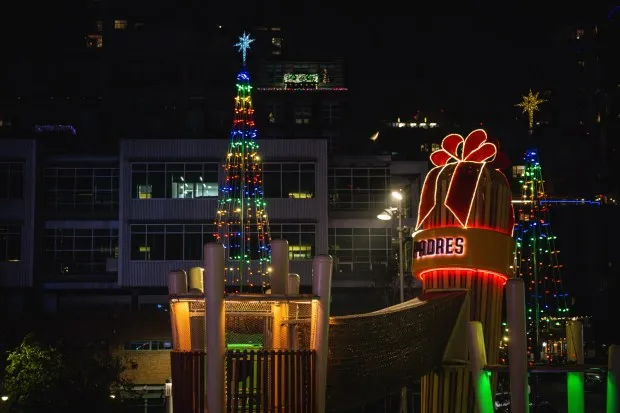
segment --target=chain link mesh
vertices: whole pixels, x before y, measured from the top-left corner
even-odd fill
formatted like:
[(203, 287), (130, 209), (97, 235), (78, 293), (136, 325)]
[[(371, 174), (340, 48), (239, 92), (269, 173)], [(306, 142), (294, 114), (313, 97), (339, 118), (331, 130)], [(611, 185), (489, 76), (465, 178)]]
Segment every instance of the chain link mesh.
[[(226, 323), (226, 344), (228, 349), (261, 349), (265, 350), (278, 349), (311, 349), (313, 307), (311, 301), (294, 301), (286, 302), (241, 300), (243, 301), (225, 301)], [(206, 347), (205, 339), (206, 335), (205, 308), (205, 302), (203, 298), (184, 299), (171, 302), (171, 316), (174, 351), (204, 351)]]

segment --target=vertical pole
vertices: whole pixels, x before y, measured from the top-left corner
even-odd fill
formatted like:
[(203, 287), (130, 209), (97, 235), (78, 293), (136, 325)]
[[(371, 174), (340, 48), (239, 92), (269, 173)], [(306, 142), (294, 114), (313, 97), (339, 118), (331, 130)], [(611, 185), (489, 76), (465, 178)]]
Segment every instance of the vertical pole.
[[(404, 247), (403, 232), (404, 232), (403, 225), (403, 221), (402, 200), (398, 200), (398, 218), (399, 252), (399, 270), (400, 292), (400, 302), (403, 303), (404, 301), (404, 260), (403, 251)], [(407, 413), (407, 390), (406, 386), (401, 389), (401, 413)]]
[(205, 263), (204, 278), (207, 327), (206, 325), (207, 361), (206, 377), (207, 381), (207, 406), (209, 412), (223, 412), (225, 404), (225, 371), (224, 367), (225, 359), (225, 313), (224, 296), (225, 282), (224, 249), (222, 245), (217, 243), (207, 243), (204, 247), (204, 259)]
[(486, 351), (484, 343), (484, 339), (482, 323), (478, 321), (470, 321), (468, 324), (468, 339), (470, 362), (471, 371), (476, 401), (477, 411), (481, 413), (494, 413), (494, 401), (492, 395), (491, 388), (490, 373), (485, 371), (484, 368), (487, 364)]
[[(584, 384), (584, 372), (567, 372), (567, 379), (568, 413), (585, 413), (585, 404), (584, 395), (585, 391)], [(568, 360), (580, 365), (584, 365), (583, 336), (583, 326), (580, 320), (569, 320), (566, 325), (567, 349)]]
[(523, 279), (519, 278), (508, 279), (506, 286), (507, 314), (509, 328), (508, 333), (509, 369), (511, 401), (511, 412), (516, 413), (529, 413), (529, 407), (527, 357), (526, 319), (525, 304), (525, 296)]
[(620, 393), (619, 381), (620, 377), (620, 345), (612, 345), (609, 347), (607, 381), (607, 400), (606, 413), (620, 413), (620, 403), (619, 399)]
[(399, 239), (399, 266), (400, 288), (400, 303), (404, 302), (404, 267), (403, 246), (404, 242), (403, 237), (403, 227), (402, 210), (401, 205), (402, 201), (399, 200), (398, 215), (399, 220), (398, 224), (399, 228), (398, 227)]
[(283, 295), (287, 294), (288, 285), (289, 267), (288, 245), (288, 241), (283, 239), (275, 239), (271, 241), (271, 255), (272, 259), (271, 288), (272, 295)]
[(164, 390), (165, 398), (165, 413), (171, 413), (173, 412), (172, 389), (172, 384), (171, 379), (166, 379), (165, 386), (165, 392)]
[(332, 259), (330, 256), (322, 255), (314, 258), (312, 263), (313, 269), (313, 277), (312, 282), (313, 294), (318, 297), (313, 306), (317, 308), (314, 313), (317, 317), (315, 326), (312, 346), (316, 353), (315, 379), (316, 399), (316, 413), (325, 413), (328, 351), (329, 317), (330, 313), (332, 266)]

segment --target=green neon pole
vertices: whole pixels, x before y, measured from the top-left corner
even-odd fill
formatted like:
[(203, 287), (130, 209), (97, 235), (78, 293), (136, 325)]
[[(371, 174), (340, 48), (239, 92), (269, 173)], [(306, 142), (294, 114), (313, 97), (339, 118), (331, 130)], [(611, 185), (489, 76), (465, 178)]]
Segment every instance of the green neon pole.
[(479, 376), (477, 390), (477, 397), (479, 409), (479, 413), (494, 413), (494, 402), (491, 389), (491, 372), (482, 371)]
[(620, 345), (611, 345), (609, 348), (607, 380), (607, 398), (606, 413), (620, 413), (620, 404), (619, 399), (620, 389), (618, 386), (618, 378), (620, 375)]
[(578, 372), (567, 372), (567, 386), (568, 408), (568, 413), (585, 413), (584, 388), (584, 373)]

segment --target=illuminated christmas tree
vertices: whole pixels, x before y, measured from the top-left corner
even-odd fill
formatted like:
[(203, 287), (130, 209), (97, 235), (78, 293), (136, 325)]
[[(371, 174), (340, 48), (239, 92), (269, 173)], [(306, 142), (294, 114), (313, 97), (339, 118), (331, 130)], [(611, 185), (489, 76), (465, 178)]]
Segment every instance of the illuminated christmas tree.
[(531, 359), (539, 362), (542, 352), (542, 357), (564, 354), (564, 349), (557, 330), (564, 327), (564, 321), (568, 314), (568, 295), (563, 290), (561, 274), (562, 265), (559, 259), (559, 251), (556, 245), (556, 237), (552, 232), (549, 217), (549, 205), (544, 188), (544, 182), (541, 168), (536, 150), (531, 149), (525, 153), (523, 170), (518, 181), (522, 189), (522, 196), (517, 202), (515, 232), (515, 271), (517, 276), (523, 277), (526, 289), (526, 299), (528, 346)]
[(239, 291), (257, 285), (266, 286), (269, 281), (268, 275), (270, 259), (270, 247), (269, 224), (263, 190), (263, 181), (262, 162), (260, 157), (252, 103), (250, 79), (249, 74), (245, 66), (247, 50), (253, 40), (244, 32), (236, 45), (243, 56), (243, 67), (237, 76), (237, 95), (235, 99), (234, 115), (225, 167), (226, 177), (220, 188), (218, 203), (217, 220), (218, 232), (215, 237), (225, 246), (226, 260), (226, 273), (227, 285), (238, 285)]

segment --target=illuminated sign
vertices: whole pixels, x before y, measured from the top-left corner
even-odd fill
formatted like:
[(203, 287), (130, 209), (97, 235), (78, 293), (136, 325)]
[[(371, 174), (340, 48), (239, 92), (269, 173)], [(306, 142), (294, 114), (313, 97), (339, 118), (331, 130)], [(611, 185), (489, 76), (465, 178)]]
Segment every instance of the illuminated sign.
[(464, 237), (442, 237), (432, 238), (416, 241), (413, 243), (413, 258), (419, 258), (442, 255), (463, 255), (465, 251), (465, 241)]
[(286, 73), (284, 76), (284, 83), (319, 83), (319, 78), (318, 74), (303, 74)]

